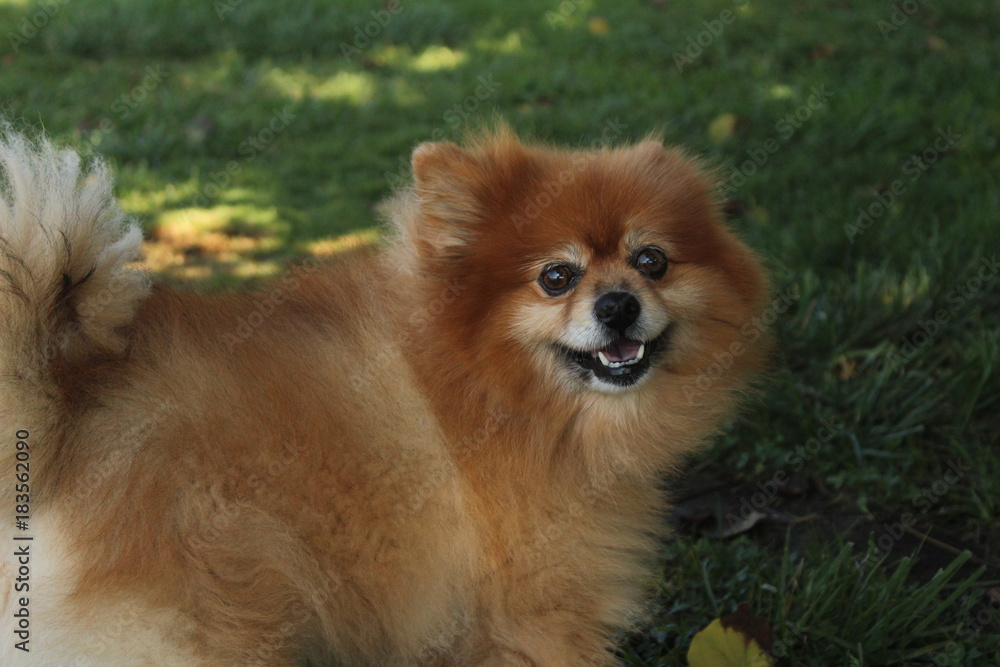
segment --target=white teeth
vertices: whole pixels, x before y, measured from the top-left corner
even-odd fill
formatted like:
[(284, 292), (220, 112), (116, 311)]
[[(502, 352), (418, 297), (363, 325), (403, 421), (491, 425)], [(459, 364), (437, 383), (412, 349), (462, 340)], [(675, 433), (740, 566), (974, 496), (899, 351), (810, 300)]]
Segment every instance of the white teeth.
[(645, 345), (641, 344), (635, 358), (624, 361), (614, 362), (609, 361), (603, 351), (598, 351), (597, 356), (604, 367), (617, 368), (636, 364), (642, 360), (645, 352)]

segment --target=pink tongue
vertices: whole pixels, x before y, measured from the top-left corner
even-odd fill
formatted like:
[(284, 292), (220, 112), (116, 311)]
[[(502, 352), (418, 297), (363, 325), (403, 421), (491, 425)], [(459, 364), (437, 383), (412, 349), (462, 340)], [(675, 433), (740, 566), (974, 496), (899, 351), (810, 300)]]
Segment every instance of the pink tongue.
[[(600, 350), (610, 362), (618, 362), (633, 360), (637, 355), (642, 342), (623, 338)], [(597, 356), (595, 351), (594, 356)]]

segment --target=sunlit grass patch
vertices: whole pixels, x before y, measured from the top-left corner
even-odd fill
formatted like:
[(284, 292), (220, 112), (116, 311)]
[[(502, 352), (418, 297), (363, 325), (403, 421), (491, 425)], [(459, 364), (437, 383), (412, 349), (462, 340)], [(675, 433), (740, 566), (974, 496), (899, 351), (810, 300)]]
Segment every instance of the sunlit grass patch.
[(328, 258), (362, 247), (374, 244), (381, 238), (380, 230), (372, 228), (336, 237), (310, 242), (304, 246), (310, 255), (321, 258)]

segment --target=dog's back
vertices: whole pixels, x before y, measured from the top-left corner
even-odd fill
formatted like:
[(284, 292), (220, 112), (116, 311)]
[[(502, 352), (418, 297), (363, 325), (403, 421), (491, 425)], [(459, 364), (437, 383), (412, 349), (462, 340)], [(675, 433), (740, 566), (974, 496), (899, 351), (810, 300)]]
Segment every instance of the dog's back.
[[(0, 650), (3, 665), (132, 664), (296, 664), (301, 660), (352, 659), (358, 663), (396, 664), (453, 639), (447, 632), (466, 604), (472, 538), (462, 518), (456, 472), (447, 461), (439, 430), (392, 333), (395, 298), (381, 253), (364, 251), (331, 266), (301, 268), (267, 292), (209, 298), (148, 289), (144, 276), (125, 267), (138, 253), (140, 236), (115, 206), (103, 167), (81, 170), (74, 154), (8, 137), (0, 147), (8, 188), (0, 213), (0, 291), (2, 383), (0, 471), (12, 476), (16, 462), (15, 433), (23, 434), (30, 466), (25, 541), (30, 554), (24, 651), (5, 641)], [(0, 599), (5, 637), (18, 628), (19, 593)], [(0, 498), (6, 508), (14, 506), (13, 484), (4, 483)], [(16, 577), (17, 558), (4, 565), (3, 581)]]

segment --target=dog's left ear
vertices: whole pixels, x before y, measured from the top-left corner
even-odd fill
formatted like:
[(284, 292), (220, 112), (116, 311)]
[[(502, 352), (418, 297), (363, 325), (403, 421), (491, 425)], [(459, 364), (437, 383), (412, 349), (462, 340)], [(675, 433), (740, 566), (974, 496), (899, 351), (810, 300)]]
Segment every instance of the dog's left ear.
[(480, 169), (477, 159), (465, 150), (450, 142), (433, 143), (429, 142), (418, 145), (412, 156), (412, 166), (414, 177), (414, 189), (417, 195), (420, 212), (419, 236), (422, 241), (430, 244), (437, 253), (453, 253), (468, 242), (474, 225), (480, 217), (482, 209), (473, 191), (473, 185), (477, 180)]

